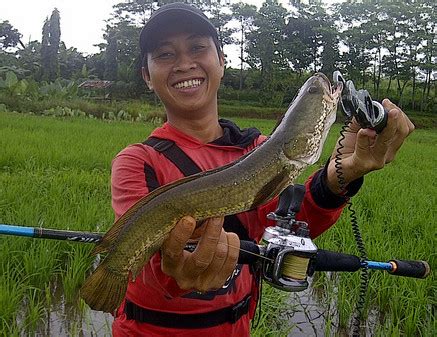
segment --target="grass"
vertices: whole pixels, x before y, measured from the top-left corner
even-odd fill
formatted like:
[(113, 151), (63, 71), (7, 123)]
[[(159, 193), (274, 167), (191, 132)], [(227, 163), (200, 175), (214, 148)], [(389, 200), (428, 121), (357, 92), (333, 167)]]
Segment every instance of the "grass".
[[(155, 126), (151, 123), (115, 122), (83, 118), (55, 118), (0, 112), (0, 222), (28, 226), (90, 231), (104, 231), (113, 223), (113, 215), (110, 206), (110, 163), (115, 154), (128, 144), (144, 141)], [(408, 140), (394, 162), (385, 169), (369, 175), (361, 191), (353, 200), (370, 260), (385, 261), (392, 258), (428, 260), (432, 268), (436, 266), (435, 243), (436, 203), (437, 189), (435, 183), (437, 177), (435, 153), (437, 134), (434, 129), (416, 131)], [(62, 242), (1, 236), (0, 241), (0, 335), (32, 334), (42, 322), (46, 324), (51, 308), (56, 305), (73, 306), (80, 312), (86, 309), (77, 296), (77, 291), (92, 261), (88, 256), (91, 246)], [(377, 310), (380, 322), (374, 333), (379, 336), (428, 336), (435, 335), (436, 282), (434, 274), (424, 280), (395, 277), (383, 272), (371, 272), (366, 310)], [(338, 307), (340, 327), (346, 328), (357, 299), (358, 275), (342, 273), (333, 278), (320, 273), (314, 286), (326, 291)], [(350, 226), (348, 214), (344, 214), (337, 225), (315, 241), (321, 248), (357, 254)], [(253, 336), (283, 336), (287, 334), (269, 317), (277, 317), (283, 305), (282, 294), (264, 295), (263, 312), (259, 327), (253, 331)], [(269, 134), (275, 124), (273, 120), (233, 118), (242, 127), (256, 126), (264, 133)], [(332, 130), (319, 165), (323, 165), (333, 147), (340, 127), (335, 126)], [(71, 323), (70, 334), (74, 335), (80, 324)], [(301, 177), (300, 182), (316, 168), (312, 167)], [(329, 324), (326, 331), (335, 334)], [(52, 294), (62, 294), (57, 299)]]

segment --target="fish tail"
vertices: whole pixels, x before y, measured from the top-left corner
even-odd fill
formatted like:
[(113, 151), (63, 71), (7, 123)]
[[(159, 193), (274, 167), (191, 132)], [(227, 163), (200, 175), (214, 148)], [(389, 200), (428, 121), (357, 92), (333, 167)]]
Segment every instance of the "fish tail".
[(97, 267), (97, 268), (85, 281), (80, 290), (80, 295), (89, 306), (91, 309), (105, 312), (112, 313), (116, 310), (124, 298), (127, 288), (128, 276), (117, 274), (107, 269), (104, 263)]

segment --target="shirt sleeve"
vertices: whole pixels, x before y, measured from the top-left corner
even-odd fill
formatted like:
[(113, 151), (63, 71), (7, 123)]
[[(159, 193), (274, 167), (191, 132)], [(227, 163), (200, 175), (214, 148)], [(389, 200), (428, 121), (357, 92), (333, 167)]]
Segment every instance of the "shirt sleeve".
[[(126, 211), (140, 199), (151, 192), (152, 188), (148, 185), (145, 172), (153, 166), (151, 158), (144, 151), (140, 146), (136, 147), (135, 145), (125, 149), (115, 157), (112, 163), (111, 182), (112, 204), (116, 219), (123, 215)], [(149, 262), (143, 269), (141, 273), (142, 277), (138, 279), (143, 282), (145, 286), (151, 287), (166, 294), (169, 297), (176, 297), (187, 293), (187, 290), (183, 290), (179, 288), (175, 280), (162, 272), (161, 267), (161, 258), (159, 252), (152, 256)]]
[[(309, 177), (305, 183), (306, 190), (300, 210), (296, 216), (297, 221), (298, 220), (307, 222), (310, 230), (310, 236), (314, 238), (320, 235), (334, 225), (339, 218), (345, 205), (349, 198), (356, 194), (360, 188), (363, 182), (362, 178), (350, 183), (347, 187), (346, 193), (340, 197), (330, 191), (326, 183), (326, 175), (327, 165), (322, 169), (316, 171), (313, 175)], [(266, 219), (267, 214), (276, 210), (278, 203), (278, 198), (275, 198), (274, 200), (263, 206), (258, 209), (259, 219)], [(266, 226), (273, 226), (276, 224), (271, 220), (267, 220)]]
[(144, 170), (145, 160), (134, 146), (127, 148), (118, 154), (114, 159), (112, 163), (111, 178), (112, 207), (114, 211), (116, 220), (122, 215), (134, 204), (142, 197), (149, 193), (149, 189), (146, 182)]

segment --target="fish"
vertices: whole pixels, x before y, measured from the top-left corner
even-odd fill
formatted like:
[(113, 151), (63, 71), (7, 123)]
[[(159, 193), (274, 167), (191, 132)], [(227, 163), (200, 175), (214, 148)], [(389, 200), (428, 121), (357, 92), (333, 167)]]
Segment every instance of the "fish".
[(133, 281), (153, 254), (157, 252), (177, 222), (186, 215), (194, 217), (198, 223), (207, 218), (234, 214), (253, 209), (273, 199), (292, 183), (307, 166), (315, 163), (319, 158), (330, 127), (335, 121), (337, 106), (341, 91), (341, 84), (332, 87), (329, 80), (323, 73), (316, 73), (305, 82), (292, 102), (281, 120), (267, 139), (251, 151), (235, 161), (223, 166), (186, 177), (156, 189), (142, 198), (115, 222), (91, 253), (97, 254), (106, 253), (104, 259), (86, 279), (80, 290), (80, 295), (91, 309), (107, 312), (114, 312), (124, 298), (129, 280)]

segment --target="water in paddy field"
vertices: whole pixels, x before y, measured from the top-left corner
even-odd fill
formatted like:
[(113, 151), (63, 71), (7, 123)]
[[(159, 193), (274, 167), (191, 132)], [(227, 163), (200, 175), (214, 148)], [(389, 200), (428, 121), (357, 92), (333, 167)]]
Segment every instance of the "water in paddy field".
[(111, 327), (113, 319), (111, 314), (86, 309), (84, 313), (80, 316), (71, 312), (73, 310), (55, 310), (55, 307), (50, 313), (50, 318), (47, 324), (44, 336), (70, 337), (71, 336), (83, 337), (104, 336), (111, 336)]
[[(312, 278), (309, 278), (309, 286), (306, 290), (299, 292), (291, 293), (288, 301), (289, 305), (289, 310), (285, 309), (282, 315), (292, 328), (287, 337), (310, 337), (308, 336), (318, 337), (331, 336), (346, 337), (351, 335), (350, 326), (350, 321), (347, 329), (339, 327), (339, 312), (337, 308), (336, 297), (336, 289), (334, 288), (328, 296), (321, 291), (311, 287)], [(379, 315), (378, 311), (375, 310), (368, 313), (368, 317), (366, 322), (362, 322), (361, 326), (365, 326), (365, 331), (361, 331), (362, 334), (369, 337), (374, 335)]]
[[(290, 293), (288, 301), (288, 307), (282, 312), (281, 319), (285, 321), (292, 329), (287, 336), (274, 336), (278, 337), (313, 337), (336, 336), (341, 337), (350, 335), (350, 331), (339, 329), (339, 315), (336, 302), (336, 291), (335, 286), (329, 294), (324, 294), (311, 286), (312, 279), (308, 279), (310, 284), (308, 289), (300, 292)], [(44, 324), (40, 325), (36, 333), (37, 336), (47, 336), (68, 337), (72, 336), (83, 337), (102, 337), (111, 336), (111, 329), (113, 318), (111, 314), (91, 310), (87, 307), (83, 308), (82, 314), (78, 308), (71, 305), (66, 305), (62, 295), (58, 296), (54, 296), (58, 298), (56, 303), (52, 303), (50, 311), (44, 319)], [(366, 329), (365, 336), (373, 336), (378, 320), (379, 314), (377, 311), (369, 312), (369, 317), (367, 322), (365, 322)]]

